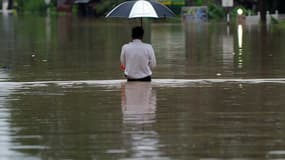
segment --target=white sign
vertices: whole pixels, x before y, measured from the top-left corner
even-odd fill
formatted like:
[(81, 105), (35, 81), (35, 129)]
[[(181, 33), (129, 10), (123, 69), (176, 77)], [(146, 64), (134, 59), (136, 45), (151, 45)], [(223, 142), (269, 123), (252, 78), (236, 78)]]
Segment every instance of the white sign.
[(234, 3), (233, 5), (233, 0), (222, 0), (222, 6), (225, 7), (233, 7)]

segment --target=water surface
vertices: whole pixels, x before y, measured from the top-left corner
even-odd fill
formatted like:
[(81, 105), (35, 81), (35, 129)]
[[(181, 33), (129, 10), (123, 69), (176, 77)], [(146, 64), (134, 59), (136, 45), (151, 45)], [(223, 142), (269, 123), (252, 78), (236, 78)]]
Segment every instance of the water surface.
[(32, 160), (45, 159), (109, 159), (132, 160), (149, 159), (162, 160), (229, 159), (248, 159), (252, 160), (285, 158), (285, 125), (284, 94), (285, 88), (284, 47), (285, 31), (273, 26), (264, 27), (227, 25), (222, 23), (202, 24), (155, 22), (145, 24), (146, 41), (153, 43), (159, 66), (154, 70), (153, 83), (126, 83), (119, 68), (120, 46), (129, 41), (131, 27), (136, 25), (136, 21), (96, 19), (81, 19), (67, 16), (51, 17), (11, 17), (1, 17), (0, 28), (0, 100), (0, 157), (7, 160), (22, 159)]

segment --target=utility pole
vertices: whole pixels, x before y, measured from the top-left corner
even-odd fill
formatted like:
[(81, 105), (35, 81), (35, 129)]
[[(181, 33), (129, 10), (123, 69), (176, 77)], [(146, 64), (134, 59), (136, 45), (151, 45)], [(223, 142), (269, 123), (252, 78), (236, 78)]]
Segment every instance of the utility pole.
[(225, 9), (227, 13), (227, 18), (226, 16), (227, 22), (228, 25), (230, 22), (230, 10), (234, 5), (234, 1), (232, 0), (222, 0), (222, 5)]

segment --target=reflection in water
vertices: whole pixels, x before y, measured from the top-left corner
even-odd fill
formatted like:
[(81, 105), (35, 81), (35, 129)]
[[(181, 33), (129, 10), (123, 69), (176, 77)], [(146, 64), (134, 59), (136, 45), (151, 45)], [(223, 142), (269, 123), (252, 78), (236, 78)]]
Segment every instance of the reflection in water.
[(158, 138), (159, 136), (157, 132), (152, 129), (152, 124), (156, 122), (155, 118), (156, 106), (156, 93), (152, 89), (152, 84), (143, 82), (129, 82), (122, 85), (122, 106), (124, 129), (125, 134), (128, 136), (128, 140), (125, 141), (130, 144), (131, 153), (133, 153), (132, 158), (144, 158), (149, 157), (147, 158), (155, 159), (160, 156), (160, 152), (158, 147), (159, 143)]
[(242, 48), (243, 38), (243, 27), (240, 23), (238, 26), (238, 44), (239, 48)]
[[(8, 89), (5, 85), (1, 85), (1, 82), (0, 84), (0, 155), (9, 154), (11, 154), (8, 146), (10, 146), (11, 139), (9, 133), (9, 124), (7, 120), (9, 119), (10, 115), (9, 109), (6, 106), (5, 108), (7, 101), (7, 97), (9, 96), (10, 92), (9, 87)], [(5, 75), (5, 72), (1, 72), (1, 69), (0, 71), (0, 82), (4, 77), (5, 79), (8, 77), (6, 73)]]
[(9, 57), (11, 57), (15, 47), (15, 40), (14, 25), (13, 16), (4, 14), (2, 17), (2, 31), (0, 30), (1, 37), (0, 50), (0, 68), (9, 68), (11, 64), (10, 63)]
[(137, 82), (131, 82), (124, 84), (122, 87), (122, 109), (124, 122), (129, 123), (135, 122), (142, 123), (153, 123), (155, 122), (156, 100), (156, 96), (155, 92), (152, 91), (152, 87), (151, 83)]
[(185, 30), (186, 38), (185, 42), (186, 46), (185, 45), (186, 51), (186, 55), (192, 65), (201, 65), (201, 58), (205, 57), (205, 55), (210, 54), (212, 54), (208, 52), (209, 50), (209, 46), (204, 46), (200, 44), (204, 44), (207, 40), (209, 36), (209, 35), (208, 27), (202, 24), (204, 23), (199, 24), (187, 23), (185, 25)]
[[(12, 91), (13, 87), (9, 86), (10, 85), (2, 84), (0, 83), (0, 159), (4, 157), (1, 156), (6, 155), (11, 156), (16, 155), (16, 152), (12, 151), (11, 148), (13, 146), (12, 143), (10, 124), (10, 120), (11, 116), (10, 109), (8, 106), (9, 102), (9, 97)], [(0, 30), (1, 35), (0, 52), (0, 82), (2, 81), (8, 81), (9, 79), (9, 71), (8, 73), (10, 63), (8, 59), (8, 55), (12, 53), (9, 52), (14, 48), (14, 41), (13, 22), (9, 15), (7, 13), (7, 9), (5, 14), (2, 17), (2, 25), (3, 31)], [(3, 1), (3, 5), (7, 5), (8, 5), (8, 1)], [(6, 9), (7, 6), (2, 7)]]
[(0, 159), (8, 159), (8, 157), (11, 159), (16, 159), (20, 157), (23, 158), (27, 156), (27, 155), (22, 154), (13, 150), (13, 149), (17, 148), (13, 140), (16, 136), (13, 135), (17, 132), (17, 130), (12, 128), (12, 124), (11, 121), (12, 117), (10, 105), (11, 99), (12, 101), (11, 94), (14, 92), (12, 91), (18, 87), (14, 85), (10, 85), (6, 83), (2, 83), (3, 78), (5, 82), (9, 77), (8, 73), (4, 71), (4, 72), (0, 70), (0, 155)]
[(238, 35), (238, 68), (242, 68), (243, 66), (243, 27), (240, 23), (238, 26), (238, 31), (237, 29)]
[(58, 40), (59, 46), (66, 46), (68, 42), (69, 43), (72, 43), (73, 37), (72, 38), (73, 33), (72, 26), (72, 22), (73, 20), (71, 16), (67, 15), (65, 16), (59, 16), (57, 19)]
[(51, 41), (51, 33), (52, 35), (51, 30), (51, 26), (52, 28), (51, 23), (51, 19), (50, 15), (47, 15), (47, 17), (45, 17), (45, 21), (46, 33), (46, 41), (47, 49), (50, 45)]
[(234, 63), (234, 44), (233, 35), (230, 34), (230, 27), (231, 26), (227, 25), (227, 34), (222, 37), (223, 43), (222, 42), (223, 50), (223, 68), (226, 69), (231, 69), (234, 67), (232, 67)]
[(186, 40), (185, 38), (186, 46), (185, 45), (186, 52), (187, 64), (186, 66), (188, 75), (193, 75), (189, 78), (197, 78), (219, 76), (221, 75), (226, 76), (231, 76), (235, 74), (233, 74), (234, 50), (234, 41), (236, 41), (232, 38), (236, 36), (236, 32), (232, 32), (235, 33), (231, 35), (230, 28), (231, 26), (224, 25), (220, 24), (189, 24), (185, 23), (185, 32)]
[[(1, 81), (7, 81), (9, 78), (8, 74), (6, 70), (3, 70), (0, 68), (0, 83)], [(1, 66), (0, 66), (1, 67)]]

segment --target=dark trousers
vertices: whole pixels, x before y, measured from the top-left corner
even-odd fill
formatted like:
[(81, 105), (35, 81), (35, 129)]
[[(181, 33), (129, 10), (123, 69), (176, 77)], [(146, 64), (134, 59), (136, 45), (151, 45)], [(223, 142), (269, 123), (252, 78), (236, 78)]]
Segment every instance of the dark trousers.
[(138, 79), (134, 79), (128, 78), (127, 79), (128, 82), (137, 81), (147, 82), (151, 82), (151, 76), (149, 76), (142, 78)]

